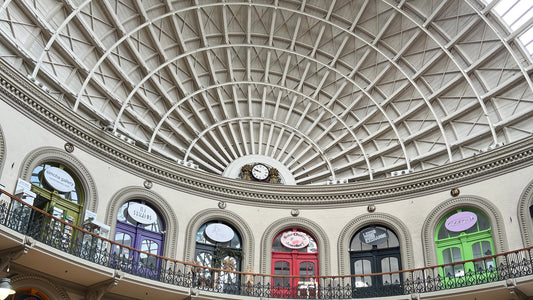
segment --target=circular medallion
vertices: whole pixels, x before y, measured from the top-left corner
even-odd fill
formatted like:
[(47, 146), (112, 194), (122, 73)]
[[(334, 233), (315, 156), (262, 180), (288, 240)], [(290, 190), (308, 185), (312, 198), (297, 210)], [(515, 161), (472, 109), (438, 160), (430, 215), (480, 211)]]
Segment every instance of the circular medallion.
[(74, 150), (74, 145), (70, 143), (66, 142), (68, 143), (65, 143), (64, 148), (67, 153), (72, 153)]
[(292, 249), (300, 249), (306, 247), (309, 243), (309, 239), (305, 233), (297, 231), (295, 232), (290, 231), (292, 232), (287, 232), (283, 233), (281, 239), (281, 243), (286, 247)]
[(149, 180), (145, 180), (143, 184), (146, 189), (151, 189), (153, 186), (153, 182)]
[(450, 192), (451, 196), (455, 197), (459, 195), (460, 194), (460, 190), (457, 188), (452, 188)]
[(232, 240), (234, 236), (234, 232), (232, 228), (224, 224), (218, 223), (212, 223), (207, 226), (205, 230), (205, 234), (212, 240), (217, 242), (221, 242), (221, 243), (230, 241)]

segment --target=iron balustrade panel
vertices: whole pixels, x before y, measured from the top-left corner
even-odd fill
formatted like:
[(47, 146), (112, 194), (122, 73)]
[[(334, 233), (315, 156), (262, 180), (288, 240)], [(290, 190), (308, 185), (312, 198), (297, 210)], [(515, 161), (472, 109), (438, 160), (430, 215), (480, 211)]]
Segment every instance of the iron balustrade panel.
[[(345, 299), (379, 297), (425, 293), (478, 285), (515, 278), (533, 275), (533, 247), (468, 261), (413, 270), (376, 274), (366, 274), (346, 276), (285, 276), (288, 280), (273, 280), (281, 276), (244, 273), (189, 264), (147, 253), (103, 238), (70, 224), (36, 208), (28, 205), (17, 198), (0, 190), (0, 225), (30, 237), (37, 241), (64, 252), (96, 264), (148, 279), (209, 292), (243, 296), (286, 299)], [(392, 283), (382, 278), (400, 278)], [(371, 286), (377, 282), (382, 283), (378, 286)]]

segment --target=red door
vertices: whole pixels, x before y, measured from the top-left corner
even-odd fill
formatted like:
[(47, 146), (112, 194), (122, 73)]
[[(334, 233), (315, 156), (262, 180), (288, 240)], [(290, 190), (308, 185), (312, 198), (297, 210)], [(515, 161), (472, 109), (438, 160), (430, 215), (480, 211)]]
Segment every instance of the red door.
[[(272, 275), (295, 276), (294, 278), (288, 277), (273, 277), (272, 282), (272, 286), (271, 297), (278, 298), (306, 298), (310, 296), (315, 297), (318, 289), (318, 284), (315, 278), (303, 276), (318, 276), (318, 253), (316, 243), (312, 237), (306, 233), (292, 229), (279, 234), (274, 241), (272, 253)], [(305, 235), (309, 241), (306, 246), (298, 245), (298, 248), (291, 248), (292, 246), (282, 242), (282, 234), (291, 233), (294, 235), (301, 236)]]

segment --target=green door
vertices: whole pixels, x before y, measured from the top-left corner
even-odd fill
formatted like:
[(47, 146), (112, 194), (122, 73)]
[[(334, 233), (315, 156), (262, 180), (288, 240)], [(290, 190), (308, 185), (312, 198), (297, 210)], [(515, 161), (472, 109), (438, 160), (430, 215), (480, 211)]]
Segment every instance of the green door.
[[(490, 273), (494, 273), (495, 263), (493, 259), (489, 259), (466, 263), (458, 263), (467, 260), (481, 258), (493, 255), (494, 251), (491, 228), (487, 218), (480, 212), (473, 210), (458, 210), (449, 214), (438, 223), (435, 242), (436, 246), (439, 264), (452, 264), (441, 268), (439, 274), (442, 279), (443, 288), (450, 288), (477, 284), (481, 281), (486, 282), (491, 279)], [(454, 222), (453, 218), (464, 212), (470, 212), (470, 216), (475, 214), (476, 221), (470, 219), (471, 223), (458, 228), (463, 230), (457, 230), (447, 228), (446, 223)], [(464, 219), (455, 220), (456, 223), (467, 223)]]
[[(51, 214), (55, 211), (57, 216), (66, 221), (75, 225), (81, 224), (80, 219), (83, 207), (83, 194), (78, 180), (71, 175), (72, 174), (64, 165), (56, 163), (45, 163), (38, 166), (33, 170), (31, 178), (32, 187), (31, 190), (37, 194), (37, 198), (35, 202), (35, 206)], [(44, 175), (45, 170), (50, 168), (57, 168), (64, 171), (71, 176), (75, 184), (75, 185), (72, 191), (59, 191), (47, 182)]]
[[(77, 226), (83, 223), (81, 219), (83, 210), (83, 193), (80, 187), (79, 181), (70, 174), (72, 174), (64, 165), (56, 163), (45, 163), (36, 167), (33, 171), (30, 181), (32, 185), (31, 190), (37, 195), (34, 202), (34, 206), (43, 210), (57, 218), (71, 224)], [(56, 248), (66, 250), (75, 238), (72, 227), (55, 220), (43, 220), (42, 226), (48, 226), (49, 229), (41, 228), (42, 235), (39, 240)], [(55, 183), (50, 176), (58, 176)], [(66, 185), (61, 185), (61, 181), (69, 183)]]

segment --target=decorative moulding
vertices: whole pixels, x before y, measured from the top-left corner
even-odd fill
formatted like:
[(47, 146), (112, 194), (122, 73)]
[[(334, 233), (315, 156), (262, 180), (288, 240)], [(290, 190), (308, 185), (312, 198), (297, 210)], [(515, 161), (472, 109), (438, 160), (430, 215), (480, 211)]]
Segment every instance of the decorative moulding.
[(94, 124), (74, 115), (68, 107), (58, 104), (52, 96), (33, 86), (31, 82), (9, 66), (0, 62), (0, 94), (4, 100), (34, 121), (100, 159), (137, 176), (151, 180), (155, 183), (188, 193), (219, 201), (225, 201), (256, 206), (293, 208), (297, 204), (301, 209), (306, 206), (319, 207), (347, 207), (383, 203), (421, 196), (447, 190), (453, 187), (478, 182), (528, 166), (533, 164), (533, 136), (460, 161), (398, 177), (370, 180), (364, 182), (331, 186), (324, 185), (314, 186), (289, 186), (271, 185), (231, 179), (178, 165), (158, 155), (144, 151), (139, 151), (139, 147), (117, 139)]

